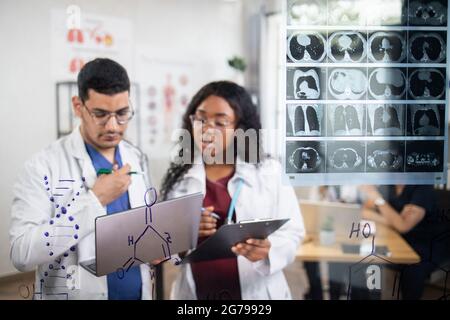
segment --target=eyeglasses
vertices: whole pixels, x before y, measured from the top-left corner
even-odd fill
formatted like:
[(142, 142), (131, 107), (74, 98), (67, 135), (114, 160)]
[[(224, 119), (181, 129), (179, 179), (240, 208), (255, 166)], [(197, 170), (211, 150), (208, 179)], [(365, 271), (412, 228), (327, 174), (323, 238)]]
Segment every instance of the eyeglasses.
[(200, 124), (203, 126), (207, 125), (208, 123), (213, 127), (215, 127), (221, 129), (225, 128), (229, 126), (234, 123), (228, 119), (223, 117), (219, 117), (211, 119), (208, 119), (204, 117), (199, 115), (194, 114), (189, 116), (190, 119), (193, 124)]
[(131, 102), (129, 102), (130, 107), (125, 107), (120, 110), (116, 112), (111, 112), (103, 110), (97, 109), (93, 111), (89, 110), (89, 109), (83, 102), (83, 106), (87, 111), (94, 121), (96, 125), (102, 126), (106, 125), (111, 117), (114, 116), (116, 120), (119, 125), (123, 125), (127, 123), (132, 119), (134, 115), (134, 111), (131, 106)]

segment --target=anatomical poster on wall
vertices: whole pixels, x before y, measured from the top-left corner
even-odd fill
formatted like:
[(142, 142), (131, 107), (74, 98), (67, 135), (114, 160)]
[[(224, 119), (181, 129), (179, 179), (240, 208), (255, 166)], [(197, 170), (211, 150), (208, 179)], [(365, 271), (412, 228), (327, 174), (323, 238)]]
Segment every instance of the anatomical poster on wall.
[(284, 5), (286, 18), (283, 30), (284, 53), (282, 57), (285, 73), (282, 79), (284, 119), (283, 160), (285, 171), (284, 180), (293, 185), (386, 184), (441, 184), (447, 181), (448, 89), (448, 18), (449, 10), (447, 0), (285, 0)]
[[(75, 81), (79, 71), (87, 62), (97, 57), (105, 57), (113, 59), (123, 65), (128, 71), (132, 73), (133, 57), (133, 39), (132, 24), (130, 20), (116, 17), (95, 14), (83, 11), (79, 10), (67, 11), (55, 9), (51, 11), (51, 44), (50, 48), (51, 68), (51, 72), (53, 80), (58, 81)], [(74, 15), (78, 15), (78, 19), (72, 19)]]
[(140, 116), (140, 125), (142, 129), (141, 137), (143, 149), (151, 158), (162, 158), (166, 159), (170, 156), (178, 136), (177, 129), (182, 127), (182, 117), (195, 91), (204, 83), (202, 67), (198, 62), (189, 58), (179, 57), (164, 50), (158, 50), (148, 45), (139, 45), (136, 51), (136, 76), (141, 88), (139, 98), (142, 106)]

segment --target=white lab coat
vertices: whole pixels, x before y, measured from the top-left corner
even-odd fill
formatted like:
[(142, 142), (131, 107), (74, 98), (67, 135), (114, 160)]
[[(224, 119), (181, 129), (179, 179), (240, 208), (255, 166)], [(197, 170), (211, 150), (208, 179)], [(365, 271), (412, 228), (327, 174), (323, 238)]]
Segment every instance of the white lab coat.
[[(14, 266), (21, 271), (36, 270), (36, 278), (34, 299), (108, 299), (106, 276), (96, 277), (79, 266), (79, 262), (95, 258), (95, 218), (107, 213), (91, 190), (96, 180), (96, 173), (83, 141), (78, 126), (71, 134), (56, 141), (27, 161), (14, 186), (14, 198), (11, 211), (10, 241), (11, 245), (10, 257)], [(146, 158), (138, 149), (125, 141), (120, 141), (119, 148), (123, 163), (130, 163), (132, 170), (145, 172), (145, 175), (132, 175), (132, 182), (128, 190), (130, 204), (132, 208), (145, 205), (143, 196), (149, 186)], [(140, 267), (142, 279), (142, 299), (152, 299), (150, 272), (149, 266), (143, 263)], [(51, 194), (64, 194), (60, 196), (54, 196), (55, 202), (49, 201)], [(66, 214), (61, 213), (63, 206), (67, 209)], [(69, 187), (69, 189), (57, 189), (62, 187)], [(84, 184), (81, 177), (85, 178)]]
[[(228, 184), (228, 192), (232, 196), (236, 190), (239, 178), (243, 178), (244, 184), (235, 207), (237, 221), (261, 218), (291, 218), (285, 225), (268, 237), (271, 244), (268, 259), (256, 262), (252, 262), (242, 256), (238, 256), (238, 267), (242, 299), (291, 299), (291, 294), (282, 270), (294, 260), (297, 249), (305, 234), (303, 221), (296, 196), (292, 187), (281, 185), (281, 169), (279, 163), (273, 160), (266, 160), (259, 169), (255, 165), (246, 163), (238, 159), (235, 172)], [(187, 172), (181, 182), (177, 183), (169, 194), (169, 198), (178, 197), (189, 193), (200, 192), (206, 195), (206, 178), (203, 164), (194, 164), (192, 168)], [(195, 285), (190, 265), (183, 264), (172, 288), (171, 299), (197, 299)]]

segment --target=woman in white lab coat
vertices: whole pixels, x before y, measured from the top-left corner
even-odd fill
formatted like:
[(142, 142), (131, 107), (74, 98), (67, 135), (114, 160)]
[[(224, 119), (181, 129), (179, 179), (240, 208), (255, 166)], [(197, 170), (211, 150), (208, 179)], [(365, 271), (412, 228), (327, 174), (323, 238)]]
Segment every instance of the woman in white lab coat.
[[(162, 194), (164, 198), (173, 198), (200, 191), (204, 194), (203, 210), (199, 231), (199, 243), (216, 232), (219, 227), (230, 218), (235, 222), (245, 220), (261, 218), (290, 218), (288, 222), (266, 239), (250, 239), (231, 248), (237, 257), (183, 264), (172, 289), (171, 298), (176, 299), (290, 299), (291, 295), (282, 270), (294, 260), (296, 251), (304, 235), (303, 221), (295, 194), (292, 187), (281, 185), (281, 167), (278, 162), (263, 155), (260, 144), (260, 132), (261, 126), (258, 113), (245, 89), (231, 82), (222, 81), (211, 83), (205, 86), (194, 96), (183, 117), (184, 134), (179, 155), (182, 160), (172, 163), (163, 181)], [(241, 128), (250, 138), (246, 145), (238, 136)]]

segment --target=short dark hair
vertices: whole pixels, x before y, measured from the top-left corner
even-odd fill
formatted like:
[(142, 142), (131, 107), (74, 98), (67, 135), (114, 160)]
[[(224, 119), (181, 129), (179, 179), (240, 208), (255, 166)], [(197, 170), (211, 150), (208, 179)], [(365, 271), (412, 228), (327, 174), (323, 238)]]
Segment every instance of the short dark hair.
[(80, 71), (77, 78), (78, 90), (78, 94), (83, 102), (89, 99), (88, 90), (91, 89), (99, 93), (111, 95), (127, 91), (130, 92), (130, 81), (127, 72), (123, 66), (113, 60), (105, 58), (97, 58), (87, 63), (86, 63)]

